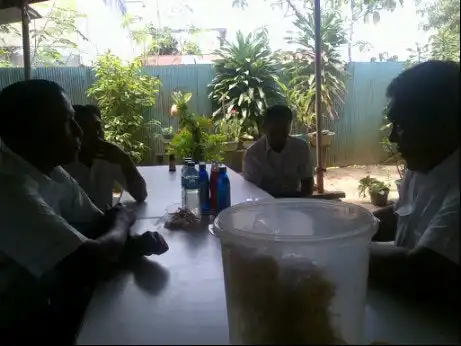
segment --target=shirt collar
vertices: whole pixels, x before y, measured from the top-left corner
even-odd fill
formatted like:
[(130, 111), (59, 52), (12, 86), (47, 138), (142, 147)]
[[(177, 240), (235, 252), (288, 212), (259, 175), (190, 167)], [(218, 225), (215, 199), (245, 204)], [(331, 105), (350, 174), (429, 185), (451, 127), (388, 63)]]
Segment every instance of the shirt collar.
[[(266, 154), (269, 154), (270, 152), (274, 152), (269, 144), (267, 137), (266, 135), (264, 138), (265, 148)], [(291, 137), (289, 136), (288, 135), (287, 141), (284, 148), (277, 154), (283, 154), (286, 150), (289, 145)]]
[(460, 151), (459, 147), (456, 151), (446, 158), (440, 163), (427, 173), (426, 177), (432, 180), (436, 180), (446, 182), (450, 182), (452, 178), (459, 179), (459, 167)]
[(14, 174), (23, 174), (29, 176), (39, 183), (42, 182), (49, 182), (53, 180), (50, 177), (44, 174), (40, 171), (33, 165), (24, 159), (19, 155), (9, 148), (5, 143), (0, 141), (0, 160), (2, 167)]

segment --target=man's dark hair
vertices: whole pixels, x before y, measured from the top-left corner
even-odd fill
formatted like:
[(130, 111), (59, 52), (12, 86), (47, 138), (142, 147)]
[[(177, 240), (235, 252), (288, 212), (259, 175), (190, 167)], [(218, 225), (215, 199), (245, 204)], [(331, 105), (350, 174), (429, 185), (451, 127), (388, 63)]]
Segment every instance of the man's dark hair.
[(75, 112), (74, 116), (75, 120), (79, 123), (84, 119), (92, 118), (95, 114), (99, 119), (100, 117), (100, 113), (98, 108), (94, 106), (90, 105), (85, 105), (75, 104), (77, 105), (73, 105), (74, 112)]
[(288, 106), (284, 105), (275, 105), (270, 107), (265, 111), (264, 118), (264, 122), (280, 121), (291, 122), (293, 118), (293, 114), (291, 109)]
[(460, 64), (452, 61), (444, 61), (432, 60), (414, 66), (403, 72), (392, 81), (387, 89), (387, 97), (397, 99), (399, 103), (408, 110), (412, 110), (417, 116), (431, 120), (437, 120), (441, 115), (451, 117), (455, 116), (459, 118), (460, 104)]
[(85, 107), (94, 114), (97, 115), (98, 118), (101, 118), (101, 112), (99, 108), (100, 107), (94, 106), (96, 105), (87, 104)]
[(59, 99), (64, 91), (61, 86), (54, 82), (48, 80), (36, 79), (21, 81), (11, 84), (0, 91), (0, 136), (4, 139), (8, 137), (15, 136), (22, 132), (27, 125), (32, 128), (39, 124), (53, 106)]

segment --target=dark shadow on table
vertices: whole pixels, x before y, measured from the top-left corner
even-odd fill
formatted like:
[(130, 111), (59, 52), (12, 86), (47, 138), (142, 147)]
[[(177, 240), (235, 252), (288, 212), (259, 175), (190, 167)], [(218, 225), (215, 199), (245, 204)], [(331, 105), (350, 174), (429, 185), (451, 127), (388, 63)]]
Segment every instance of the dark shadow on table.
[(152, 295), (157, 295), (166, 287), (169, 280), (170, 271), (158, 263), (145, 257), (144, 257), (131, 263), (131, 268), (134, 275), (134, 280), (137, 285), (142, 289), (148, 293)]

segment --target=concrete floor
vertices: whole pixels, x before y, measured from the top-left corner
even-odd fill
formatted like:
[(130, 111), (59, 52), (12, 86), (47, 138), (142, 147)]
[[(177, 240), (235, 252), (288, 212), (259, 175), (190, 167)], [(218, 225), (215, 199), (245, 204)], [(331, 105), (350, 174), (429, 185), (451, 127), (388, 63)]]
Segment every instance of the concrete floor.
[(368, 175), (384, 182), (388, 182), (390, 185), (389, 201), (397, 199), (398, 195), (395, 183), (400, 178), (394, 165), (368, 165), (366, 166), (354, 166), (335, 168), (329, 168), (325, 174), (324, 181), (324, 190), (337, 190), (345, 192), (346, 198), (341, 200), (359, 204), (369, 209), (376, 209), (369, 201), (369, 197), (363, 198), (359, 197), (357, 188), (359, 184), (359, 180)]

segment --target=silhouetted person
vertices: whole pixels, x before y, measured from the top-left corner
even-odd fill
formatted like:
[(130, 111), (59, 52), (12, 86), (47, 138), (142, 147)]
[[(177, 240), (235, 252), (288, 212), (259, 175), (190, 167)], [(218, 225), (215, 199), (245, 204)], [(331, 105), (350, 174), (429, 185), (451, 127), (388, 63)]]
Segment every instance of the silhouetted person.
[(388, 108), (388, 117), (393, 126), (389, 139), (397, 145), (397, 149), (405, 160), (408, 168), (399, 191), (400, 197), (395, 206), (378, 211), (376, 215), (381, 221), (376, 240), (393, 242), (387, 243), (372, 243), (370, 270), (370, 279), (377, 283), (390, 286), (394, 289), (401, 290), (413, 296), (422, 296), (436, 300), (447, 300), (450, 304), (459, 303), (459, 238), (460, 196), (459, 185), (460, 173), (459, 168), (460, 126), (460, 68), (458, 63), (446, 61), (429, 61), (413, 67), (403, 72), (391, 82), (387, 90), (390, 101)]
[(145, 200), (147, 196), (146, 184), (129, 155), (116, 145), (115, 145), (104, 140), (104, 131), (99, 109), (95, 106), (89, 105), (84, 106), (80, 105), (73, 106), (75, 112), (74, 116), (75, 120), (82, 130), (83, 134), (81, 138), (81, 147), (77, 159), (73, 162), (63, 167), (80, 185), (97, 207), (104, 210), (112, 206), (113, 194), (115, 183), (117, 183), (133, 197), (136, 201), (141, 202)]
[(74, 161), (79, 150), (82, 131), (74, 119), (74, 111), (68, 97), (58, 84), (44, 80), (30, 80), (15, 83), (0, 91), (0, 207), (0, 343), (51, 341), (70, 342), (69, 336), (84, 305), (87, 291), (96, 281), (106, 268), (128, 254), (139, 256), (165, 252), (166, 245), (161, 237), (150, 233), (134, 238), (129, 236), (129, 230), (136, 218), (122, 206), (116, 206), (104, 214), (94, 205), (80, 187), (60, 166)]
[(301, 139), (295, 138), (289, 135), (293, 115), (291, 110), (286, 106), (280, 105), (276, 105), (267, 109), (264, 115), (264, 119), (263, 128), (265, 135), (250, 147), (244, 154), (243, 170), (243, 175), (245, 179), (253, 183), (270, 194), (275, 197), (306, 197), (312, 195), (314, 186), (312, 161), (309, 146), (307, 142)]

